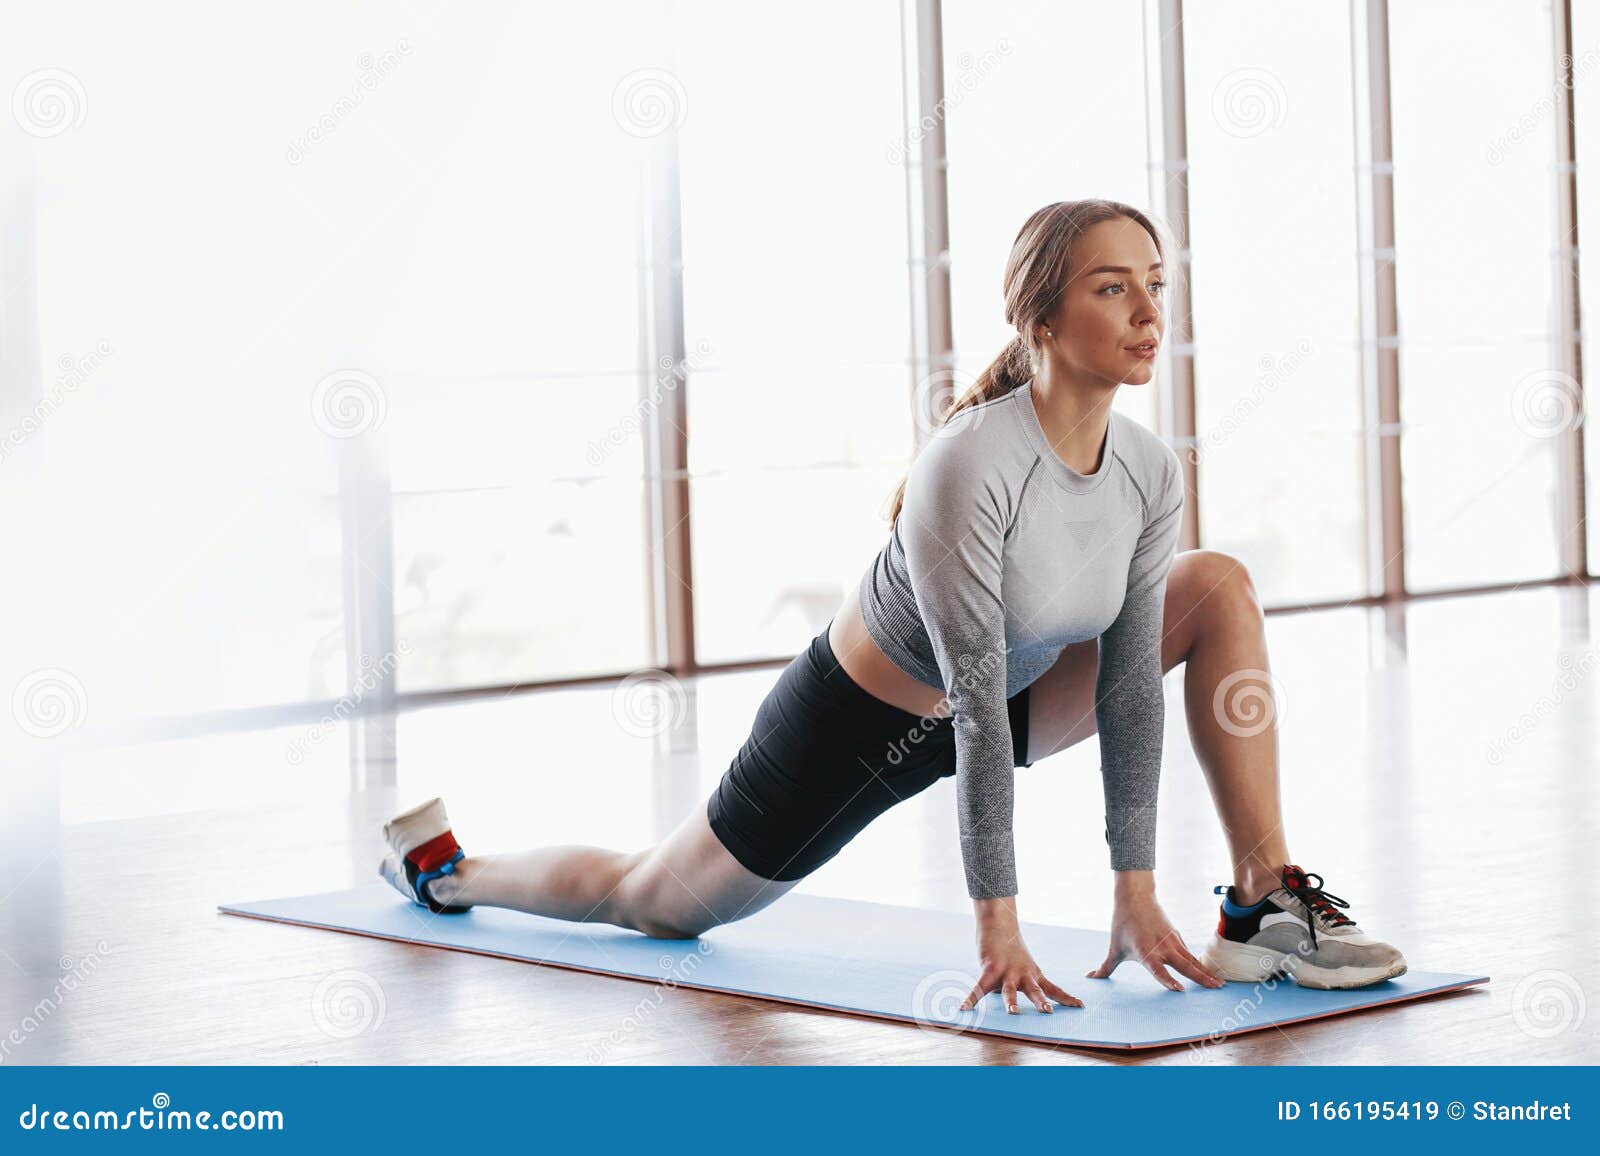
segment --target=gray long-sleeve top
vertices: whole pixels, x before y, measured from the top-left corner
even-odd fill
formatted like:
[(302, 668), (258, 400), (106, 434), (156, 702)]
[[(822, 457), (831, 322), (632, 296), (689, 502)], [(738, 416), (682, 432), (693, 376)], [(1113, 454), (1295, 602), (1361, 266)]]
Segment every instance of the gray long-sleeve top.
[(1164, 714), (1160, 645), (1166, 580), (1175, 551), (1184, 497), (1178, 456), (1149, 429), (1111, 410), (1100, 466), (1089, 476), (1071, 469), (1054, 453), (1040, 424), (1031, 384), (954, 415), (916, 456), (891, 537), (860, 581), (859, 602), (867, 631), (896, 666), (946, 694), (954, 717), (959, 821), (965, 876), (973, 899), (1017, 894), (1013, 828), (1014, 771), (1007, 701), (1049, 669), (1068, 644), (1099, 637), (1095, 708), (1101, 756), (1107, 839), (1113, 871), (1153, 869)]

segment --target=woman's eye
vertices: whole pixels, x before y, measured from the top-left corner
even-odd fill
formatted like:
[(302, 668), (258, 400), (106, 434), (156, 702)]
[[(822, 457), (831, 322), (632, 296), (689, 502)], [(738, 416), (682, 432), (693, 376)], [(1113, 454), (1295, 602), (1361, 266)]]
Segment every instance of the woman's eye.
[[(1112, 289), (1123, 289), (1126, 287), (1121, 283), (1112, 283), (1102, 288), (1099, 293), (1103, 294)], [(1151, 288), (1156, 290), (1163, 289), (1166, 284), (1165, 280), (1152, 283)]]

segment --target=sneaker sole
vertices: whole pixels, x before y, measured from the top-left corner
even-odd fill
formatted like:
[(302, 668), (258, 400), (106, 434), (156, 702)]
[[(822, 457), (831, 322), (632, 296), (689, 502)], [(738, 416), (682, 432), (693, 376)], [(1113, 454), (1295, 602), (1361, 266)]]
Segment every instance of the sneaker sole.
[(1291, 954), (1268, 948), (1236, 943), (1214, 935), (1202, 958), (1202, 962), (1219, 977), (1231, 982), (1261, 982), (1276, 976), (1289, 976), (1300, 986), (1322, 990), (1342, 990), (1369, 986), (1404, 974), (1408, 966), (1403, 959), (1385, 966), (1328, 968), (1306, 962)]
[(414, 905), (426, 908), (411, 892), (405, 878), (404, 868), (396, 859), (391, 851), (383, 856), (378, 869), (379, 875), (399, 893)]

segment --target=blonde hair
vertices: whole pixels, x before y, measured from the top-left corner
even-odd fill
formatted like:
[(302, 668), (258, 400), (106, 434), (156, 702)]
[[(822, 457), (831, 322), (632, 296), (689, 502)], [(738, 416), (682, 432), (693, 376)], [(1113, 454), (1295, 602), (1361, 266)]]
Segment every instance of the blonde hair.
[[(1149, 233), (1163, 262), (1166, 253), (1158, 228), (1145, 213), (1127, 204), (1103, 198), (1056, 202), (1034, 212), (1023, 225), (1014, 242), (1004, 272), (1005, 320), (1017, 328), (1017, 334), (977, 379), (973, 386), (951, 405), (941, 424), (947, 423), (960, 411), (990, 401), (1029, 383), (1044, 353), (1036, 330), (1055, 309), (1066, 288), (1071, 256), (1078, 240), (1092, 225), (1123, 217), (1135, 221)], [(893, 496), (889, 520), (892, 526), (902, 507), (907, 480), (903, 477)]]

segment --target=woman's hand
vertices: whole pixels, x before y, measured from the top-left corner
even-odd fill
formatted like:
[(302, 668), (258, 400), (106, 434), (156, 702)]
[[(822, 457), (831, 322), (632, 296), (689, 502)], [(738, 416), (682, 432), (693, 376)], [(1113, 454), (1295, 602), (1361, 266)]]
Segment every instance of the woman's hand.
[(1109, 978), (1119, 964), (1128, 960), (1139, 960), (1158, 981), (1171, 990), (1181, 992), (1183, 986), (1165, 969), (1169, 966), (1206, 987), (1221, 987), (1224, 981), (1205, 968), (1189, 951), (1155, 899), (1152, 872), (1117, 872), (1115, 902), (1108, 953), (1101, 965), (1085, 974), (1091, 978)]
[(1065, 991), (1044, 976), (1022, 940), (1016, 916), (1015, 897), (975, 901), (981, 973), (977, 983), (961, 1005), (961, 1011), (971, 1010), (986, 993), (998, 990), (1002, 993), (1007, 1013), (1018, 1014), (1018, 990), (1026, 995), (1042, 1013), (1053, 1013), (1052, 998), (1065, 1006), (1082, 1008), (1083, 1002)]

